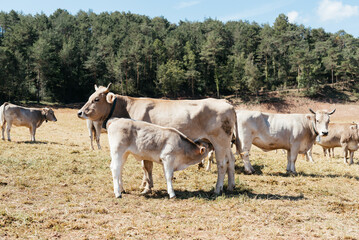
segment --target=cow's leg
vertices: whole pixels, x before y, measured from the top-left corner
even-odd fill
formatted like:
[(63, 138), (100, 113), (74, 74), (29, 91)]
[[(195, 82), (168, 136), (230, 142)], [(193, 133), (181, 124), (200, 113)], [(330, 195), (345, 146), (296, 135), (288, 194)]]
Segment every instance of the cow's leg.
[(121, 197), (121, 193), (125, 190), (123, 188), (122, 175), (124, 163), (126, 162), (128, 155), (129, 154), (124, 154), (121, 152), (115, 151), (111, 151), (111, 163), (110, 167), (112, 172), (114, 189), (114, 193), (116, 198), (120, 198)]
[(241, 156), (244, 164), (244, 170), (247, 174), (251, 174), (255, 172), (255, 171), (250, 162), (249, 158), (249, 154), (250, 152), (253, 139), (252, 134), (248, 131), (246, 129), (242, 129), (242, 131), (238, 131), (240, 141), (241, 145), (241, 149), (237, 149), (238, 154)]
[(344, 163), (347, 163), (348, 162), (347, 159), (348, 148), (347, 145), (342, 145), (344, 159)]
[(207, 164), (206, 171), (211, 171), (211, 165), (214, 161), (213, 162), (214, 155), (214, 151), (210, 151), (208, 158), (208, 162)]
[(227, 190), (232, 192), (235, 186), (235, 158), (231, 150), (232, 149), (228, 149), (226, 159), (227, 157), (228, 163), (227, 167), (228, 166), (227, 170), (228, 176), (228, 185)]
[(13, 123), (9, 121), (8, 123), (7, 121), (7, 125), (6, 129), (8, 141), (11, 141), (10, 132), (12, 124)]
[(152, 169), (153, 171), (153, 162), (151, 161), (146, 160), (142, 160), (141, 163), (142, 163), (142, 167), (144, 172), (143, 178), (141, 186), (141, 188), (145, 188), (144, 189), (142, 193), (143, 194), (150, 193), (153, 186)]
[(349, 165), (353, 164), (354, 162), (353, 161), (354, 151), (350, 151), (350, 160)]
[(35, 126), (30, 126), (29, 131), (30, 129), (31, 141), (35, 142), (35, 138), (36, 128)]
[(331, 156), (329, 157), (334, 158), (334, 148), (330, 148), (331, 154)]
[(223, 191), (223, 186), (224, 182), (225, 174), (227, 170), (226, 153), (227, 149), (219, 147), (215, 147), (216, 160), (217, 164), (217, 171), (218, 171), (216, 187), (215, 192), (217, 194), (221, 194), (219, 193)]
[(312, 157), (312, 148), (311, 148), (306, 152), (305, 156), (306, 154), (306, 160), (310, 162), (314, 162), (313, 158)]
[(101, 122), (94, 122), (95, 132), (95, 137), (98, 149), (101, 149), (100, 141), (101, 129), (102, 128), (101, 124), (102, 126)]
[(174, 198), (175, 196), (175, 194), (172, 183), (173, 173), (174, 172), (172, 162), (173, 164), (174, 159), (170, 156), (168, 155), (164, 158), (166, 159), (162, 159), (165, 178), (166, 178), (167, 187), (167, 191), (169, 195), (169, 198)]
[(1, 126), (2, 130), (2, 140), (5, 140), (5, 130), (6, 122), (3, 122), (5, 123)]
[(295, 164), (297, 157), (298, 153), (298, 149), (299, 148), (291, 146), (293, 147), (291, 149), (287, 151), (287, 162), (288, 160), (287, 167), (287, 173), (290, 173), (297, 174), (295, 166)]
[(93, 122), (89, 120), (86, 120), (88, 130), (89, 134), (91, 149), (94, 150), (93, 141), (93, 127), (92, 129)]

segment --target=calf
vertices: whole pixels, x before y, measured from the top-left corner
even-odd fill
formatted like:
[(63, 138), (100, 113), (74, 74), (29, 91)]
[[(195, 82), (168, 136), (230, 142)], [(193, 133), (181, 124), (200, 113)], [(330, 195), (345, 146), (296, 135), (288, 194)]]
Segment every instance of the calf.
[(139, 161), (144, 159), (162, 164), (167, 184), (167, 190), (170, 198), (176, 197), (172, 185), (173, 171), (183, 170), (189, 166), (200, 162), (213, 148), (207, 139), (202, 139), (193, 141), (177, 130), (169, 127), (163, 127), (143, 121), (136, 121), (131, 119), (121, 118), (112, 118), (107, 122), (108, 136), (112, 161), (110, 166), (112, 171), (115, 197), (120, 198), (123, 190), (122, 173), (124, 164), (129, 154), (131, 154)]
[(101, 132), (102, 126), (102, 121), (93, 121), (89, 119), (86, 120), (88, 130), (89, 132), (90, 141), (92, 150), (94, 150), (93, 141), (94, 140), (96, 140), (96, 142), (99, 150), (100, 148), (101, 150), (100, 139)]
[(6, 128), (7, 133), (8, 141), (11, 141), (10, 134), (10, 130), (13, 123), (16, 126), (24, 126), (29, 128), (31, 136), (31, 141), (35, 141), (36, 128), (40, 127), (44, 121), (57, 121), (53, 110), (49, 108), (44, 108), (40, 109), (36, 108), (27, 108), (19, 106), (9, 103), (5, 102), (0, 108), (0, 125), (2, 129), (2, 139), (5, 139), (4, 133), (5, 129), (5, 125), (7, 125)]

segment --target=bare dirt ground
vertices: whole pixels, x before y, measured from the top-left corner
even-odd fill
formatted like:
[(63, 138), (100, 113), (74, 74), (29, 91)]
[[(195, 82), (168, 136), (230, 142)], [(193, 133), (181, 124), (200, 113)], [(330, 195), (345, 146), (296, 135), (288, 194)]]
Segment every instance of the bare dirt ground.
[[(91, 151), (85, 121), (76, 118), (76, 109), (60, 108), (54, 110), (59, 122), (47, 122), (37, 130), (36, 143), (29, 142), (30, 136), (28, 129), (19, 127), (12, 127), (12, 142), (0, 141), (0, 239), (349, 239), (359, 239), (359, 158), (355, 157), (353, 166), (345, 165), (338, 149), (333, 159), (324, 158), (320, 147), (315, 147), (313, 156), (316, 163), (310, 163), (299, 157), (296, 165), (299, 176), (290, 176), (286, 174), (286, 156), (281, 153), (267, 152), (254, 148), (250, 156), (252, 164), (256, 170), (256, 174), (246, 176), (243, 172), (243, 164), (240, 158), (236, 157), (236, 190), (216, 196), (213, 192), (217, 177), (216, 165), (209, 173), (195, 165), (176, 173), (173, 184), (178, 199), (168, 200), (162, 168), (156, 163), (154, 167), (154, 191), (150, 194), (142, 197), (140, 186), (142, 175), (141, 164), (130, 157), (125, 166), (123, 179), (126, 192), (121, 199), (116, 199), (113, 193), (111, 172), (109, 168), (110, 160), (107, 135), (103, 133), (101, 139), (103, 151)], [(274, 112), (307, 113), (309, 107), (313, 109), (337, 109), (331, 121), (358, 121), (358, 107), (354, 104), (333, 104), (293, 98), (277, 104), (247, 105), (241, 104), (236, 107)]]

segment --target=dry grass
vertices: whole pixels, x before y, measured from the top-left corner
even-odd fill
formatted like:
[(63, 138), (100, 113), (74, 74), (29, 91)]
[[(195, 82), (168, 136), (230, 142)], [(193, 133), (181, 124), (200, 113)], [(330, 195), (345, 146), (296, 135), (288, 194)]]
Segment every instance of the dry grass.
[(358, 239), (359, 235), (359, 167), (357, 157), (353, 166), (344, 165), (337, 149), (335, 159), (329, 160), (322, 157), (321, 150), (317, 145), (314, 149), (315, 164), (309, 163), (300, 157), (297, 162), (298, 176), (285, 176), (286, 156), (280, 153), (269, 152), (265, 153), (255, 148), (251, 153), (252, 163), (257, 171), (256, 175), (243, 175), (243, 163), (237, 158), (236, 181), (236, 191), (216, 197), (212, 192), (217, 178), (215, 165), (210, 173), (193, 166), (183, 171), (175, 173), (174, 186), (178, 199), (168, 200), (166, 186), (161, 166), (155, 164), (154, 173), (154, 192), (147, 196), (141, 196), (139, 186), (141, 182), (142, 172), (140, 163), (131, 158), (125, 166), (124, 185), (127, 192), (122, 199), (115, 199), (113, 191), (107, 135), (103, 134), (101, 140), (103, 151), (91, 151), (85, 121), (77, 119), (75, 110), (58, 108), (55, 112), (58, 119), (57, 123), (46, 123), (37, 130), (37, 143), (26, 142), (31, 138), (27, 128), (12, 128), (12, 142), (0, 141), (0, 239), (155, 239)]

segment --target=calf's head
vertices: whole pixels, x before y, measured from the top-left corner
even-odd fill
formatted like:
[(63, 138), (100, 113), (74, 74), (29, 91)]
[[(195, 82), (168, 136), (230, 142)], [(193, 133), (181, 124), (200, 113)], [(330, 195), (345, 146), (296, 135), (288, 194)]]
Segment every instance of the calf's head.
[(42, 115), (45, 116), (46, 123), (48, 121), (52, 121), (56, 122), (57, 120), (55, 116), (54, 111), (50, 108), (43, 108), (42, 111)]
[(312, 119), (312, 126), (315, 133), (321, 136), (327, 136), (328, 134), (328, 125), (330, 121), (330, 115), (332, 115), (335, 111), (336, 109), (332, 110), (334, 111), (329, 112), (326, 110), (320, 110), (315, 112), (311, 109), (309, 109), (314, 115), (314, 119)]
[(112, 102), (113, 102), (114, 94), (109, 92), (109, 89), (111, 85), (111, 83), (106, 87), (102, 87), (104, 86), (97, 87), (97, 85), (95, 85), (95, 92), (90, 96), (88, 100), (83, 107), (79, 110), (77, 114), (79, 118), (88, 119), (95, 121), (102, 120), (106, 118), (110, 111)]

